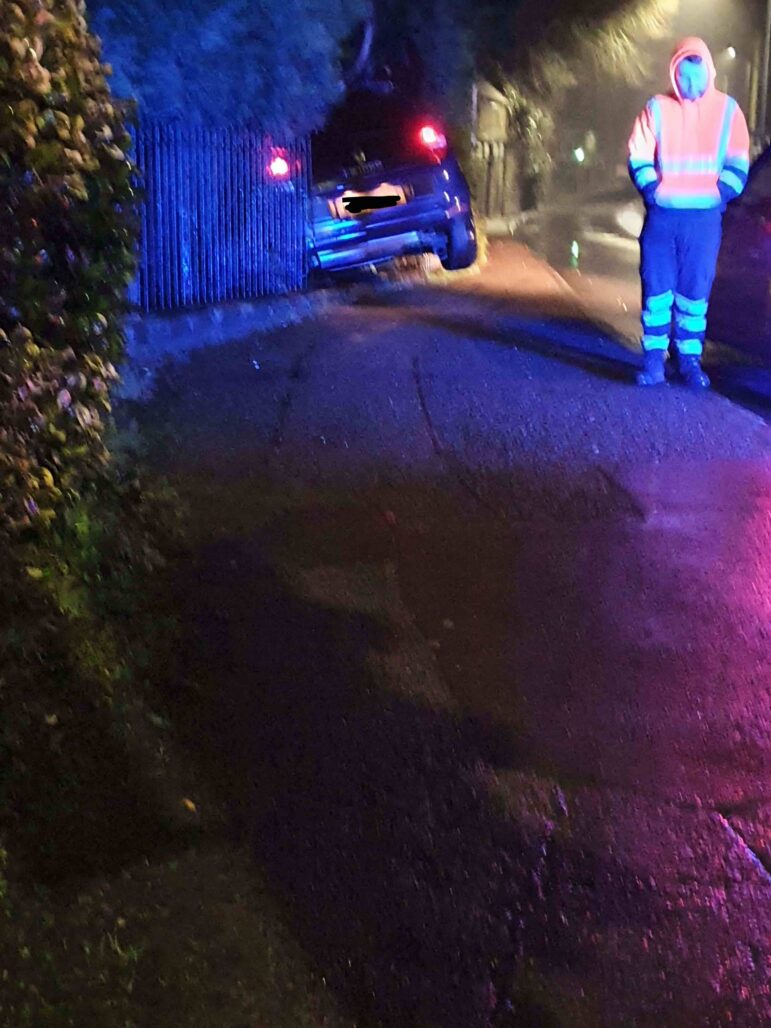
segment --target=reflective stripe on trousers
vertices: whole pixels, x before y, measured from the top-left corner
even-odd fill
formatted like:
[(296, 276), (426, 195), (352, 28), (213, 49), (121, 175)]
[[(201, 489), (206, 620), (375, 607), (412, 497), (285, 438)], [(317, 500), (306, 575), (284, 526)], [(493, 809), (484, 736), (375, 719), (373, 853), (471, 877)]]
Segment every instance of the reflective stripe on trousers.
[(681, 354), (698, 356), (702, 353), (707, 324), (708, 301), (714, 279), (722, 232), (722, 213), (718, 210), (674, 210), (654, 207), (649, 209), (640, 239), (641, 258), (643, 349), (668, 349), (674, 314), (674, 340)]

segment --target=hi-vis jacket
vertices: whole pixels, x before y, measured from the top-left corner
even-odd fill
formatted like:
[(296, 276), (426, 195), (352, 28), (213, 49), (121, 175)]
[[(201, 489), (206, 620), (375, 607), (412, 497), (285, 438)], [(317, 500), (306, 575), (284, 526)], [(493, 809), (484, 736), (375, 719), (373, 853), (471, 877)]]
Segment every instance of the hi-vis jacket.
[[(707, 209), (720, 207), (741, 194), (746, 184), (749, 167), (749, 136), (745, 118), (736, 101), (715, 88), (716, 70), (712, 56), (706, 44), (698, 38), (687, 38), (680, 43), (674, 52), (670, 66), (673, 95), (656, 95), (651, 99), (636, 120), (629, 142), (629, 169), (632, 180), (647, 202), (663, 208), (686, 209)], [(683, 58), (697, 55), (704, 59), (709, 71), (709, 83), (706, 93), (696, 101), (683, 100), (677, 84), (676, 67)]]

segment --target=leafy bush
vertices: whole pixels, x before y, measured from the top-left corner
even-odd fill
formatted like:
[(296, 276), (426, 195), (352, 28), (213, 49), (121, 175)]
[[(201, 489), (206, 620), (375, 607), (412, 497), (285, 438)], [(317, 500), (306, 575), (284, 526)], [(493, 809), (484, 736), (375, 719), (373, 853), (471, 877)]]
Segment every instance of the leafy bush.
[(0, 542), (25, 529), (40, 530), (78, 503), (82, 492), (104, 472), (110, 460), (104, 441), (104, 420), (110, 409), (109, 394), (123, 350), (121, 327), (125, 289), (133, 274), (136, 215), (132, 165), (127, 154), (132, 143), (121, 112), (111, 101), (97, 42), (88, 32), (82, 3), (71, 0), (19, 0), (0, 6), (0, 473)]
[(159, 674), (174, 667), (175, 626), (166, 597), (163, 570), (180, 537), (178, 501), (175, 493), (156, 487), (150, 489), (130, 470), (103, 480), (58, 518), (43, 538), (15, 544), (15, 560), (0, 565), (0, 764), (9, 771), (0, 784), (0, 837), (6, 837), (15, 876), (45, 880), (96, 870), (105, 856), (104, 841), (119, 833), (113, 818), (126, 782), (117, 782), (128, 744), (121, 718), (125, 704), (152, 697)]
[(7, 838), (10, 868), (23, 852), (50, 850), (52, 865), (63, 842), (59, 826), (101, 776), (110, 775), (110, 753), (93, 760), (119, 684), (148, 679), (166, 628), (152, 602), (176, 513), (175, 496), (145, 488), (130, 461), (117, 462), (110, 454), (111, 391), (123, 353), (122, 318), (127, 284), (133, 273), (137, 214), (126, 112), (112, 103), (97, 40), (88, 33), (83, 2), (76, 0), (18, 0), (0, 5), (0, 548), (0, 761), (7, 770), (0, 794), (0, 843)]
[(505, 92), (510, 103), (512, 136), (518, 145), (520, 201), (523, 210), (535, 209), (543, 199), (552, 169), (551, 147), (554, 139), (554, 123), (547, 106), (530, 95), (524, 93), (513, 83), (509, 83)]
[(370, 9), (369, 0), (216, 0), (164, 0), (89, 0), (94, 28), (104, 43), (105, 53), (115, 68), (115, 92), (137, 99), (142, 110), (167, 119), (180, 118), (208, 125), (253, 120), (271, 134), (303, 134), (322, 125), (331, 106), (339, 100), (343, 86), (341, 61), (349, 39)]

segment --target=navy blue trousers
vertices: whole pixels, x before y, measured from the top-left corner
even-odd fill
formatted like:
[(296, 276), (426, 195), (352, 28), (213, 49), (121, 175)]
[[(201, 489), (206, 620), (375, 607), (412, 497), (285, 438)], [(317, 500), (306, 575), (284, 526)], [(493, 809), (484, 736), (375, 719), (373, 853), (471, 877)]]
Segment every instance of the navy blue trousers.
[(709, 296), (713, 285), (722, 234), (722, 212), (720, 208), (705, 210), (675, 210), (652, 206), (648, 210), (640, 239), (641, 259), (643, 350), (668, 350), (674, 314), (674, 340), (680, 355), (702, 355), (706, 331)]

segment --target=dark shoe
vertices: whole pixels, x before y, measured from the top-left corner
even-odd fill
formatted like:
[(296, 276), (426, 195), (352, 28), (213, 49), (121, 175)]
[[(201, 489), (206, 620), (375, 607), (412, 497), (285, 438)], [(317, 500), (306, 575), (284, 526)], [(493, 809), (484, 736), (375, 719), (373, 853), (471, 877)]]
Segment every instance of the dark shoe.
[(679, 359), (679, 369), (681, 377), (688, 388), (698, 391), (708, 389), (711, 384), (709, 377), (704, 372), (701, 367), (700, 356), (681, 356)]
[(644, 361), (643, 370), (637, 374), (637, 384), (643, 386), (652, 386), (664, 384), (666, 380), (665, 372), (666, 350), (650, 350), (644, 352)]

